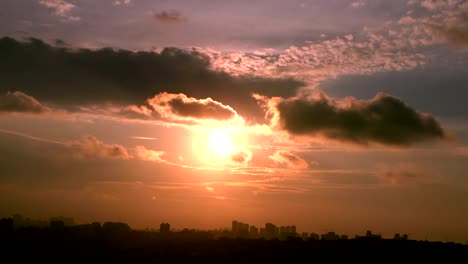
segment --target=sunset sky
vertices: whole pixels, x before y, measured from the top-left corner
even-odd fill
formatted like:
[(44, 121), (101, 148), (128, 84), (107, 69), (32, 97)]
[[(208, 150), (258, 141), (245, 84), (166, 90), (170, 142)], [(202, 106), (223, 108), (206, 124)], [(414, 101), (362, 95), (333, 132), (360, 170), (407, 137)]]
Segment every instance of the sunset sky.
[(468, 1), (458, 0), (222, 0), (0, 0), (0, 217), (17, 213), (39, 219), (62, 215), (74, 217), (78, 222), (105, 221), (124, 221), (136, 228), (156, 227), (163, 221), (171, 223), (172, 227), (208, 229), (228, 227), (233, 219), (259, 226), (269, 221), (279, 225), (296, 225), (299, 232), (363, 234), (368, 229), (387, 237), (397, 233), (410, 233), (410, 238), (468, 242), (468, 103)]

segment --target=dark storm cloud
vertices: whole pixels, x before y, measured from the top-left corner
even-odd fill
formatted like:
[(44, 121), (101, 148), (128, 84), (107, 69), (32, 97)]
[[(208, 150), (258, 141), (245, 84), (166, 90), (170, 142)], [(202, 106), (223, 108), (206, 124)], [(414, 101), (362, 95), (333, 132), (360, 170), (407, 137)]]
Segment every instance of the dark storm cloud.
[(328, 97), (325, 93), (319, 91), (312, 95), (287, 99), (279, 98), (263, 98), (255, 96), (267, 104), (275, 125), (293, 135), (322, 135), (329, 138), (363, 144), (370, 142), (392, 145), (408, 145), (415, 142), (432, 139), (443, 139), (446, 135), (439, 123), (430, 115), (423, 113), (419, 113), (399, 99), (386, 94), (380, 93), (370, 100), (365, 101), (349, 97), (342, 100), (335, 100)]
[(184, 22), (187, 20), (183, 17), (182, 17), (180, 13), (174, 10), (169, 10), (171, 11), (162, 11), (158, 13), (154, 13), (154, 18), (161, 22), (168, 23), (180, 22)]
[(165, 92), (155, 96), (147, 101), (150, 106), (162, 116), (173, 119), (185, 118), (204, 119), (226, 120), (235, 118), (237, 115), (236, 111), (229, 106), (223, 105), (222, 103), (215, 101), (210, 98), (202, 99), (198, 99), (181, 94), (170, 94)]
[(271, 96), (293, 96), (303, 83), (297, 81), (261, 78), (233, 77), (227, 74), (211, 70), (209, 59), (199, 53), (186, 51), (175, 48), (166, 48), (161, 53), (147, 52), (135, 52), (124, 50), (116, 50), (108, 48), (98, 50), (78, 49), (51, 46), (38, 39), (30, 39), (26, 42), (20, 42), (10, 38), (1, 38), (0, 43), (0, 79), (1, 85), (0, 92), (5, 92), (12, 89), (22, 91), (34, 97), (43, 102), (69, 107), (90, 104), (97, 104), (110, 102), (117, 104), (140, 104), (150, 97), (161, 92), (176, 93), (181, 93), (198, 98), (205, 98), (210, 97), (215, 100), (231, 106), (243, 115), (251, 115), (259, 112), (255, 101), (251, 98), (250, 93), (255, 92)]
[(50, 109), (42, 104), (34, 98), (28, 95), (18, 91), (13, 92), (8, 92), (4, 94), (0, 94), (0, 114), (5, 113), (42, 113), (50, 111)]

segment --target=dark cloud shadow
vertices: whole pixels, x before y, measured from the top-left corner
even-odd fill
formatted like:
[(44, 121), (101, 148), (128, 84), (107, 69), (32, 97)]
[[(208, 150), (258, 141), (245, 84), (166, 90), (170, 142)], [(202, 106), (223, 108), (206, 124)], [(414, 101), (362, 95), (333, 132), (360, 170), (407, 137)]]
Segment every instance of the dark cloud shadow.
[(24, 42), (5, 37), (0, 40), (0, 92), (6, 92), (10, 90), (18, 90), (52, 106), (57, 105), (71, 109), (77, 106), (108, 103), (119, 104), (139, 104), (154, 95), (162, 92), (175, 93), (182, 93), (195, 98), (210, 98), (231, 106), (244, 116), (253, 116), (260, 119), (263, 115), (250, 94), (254, 92), (271, 96), (293, 96), (304, 83), (293, 80), (246, 77), (234, 77), (224, 73), (211, 70), (209, 59), (200, 53), (173, 48), (166, 48), (160, 53), (139, 51), (117, 50), (107, 48), (95, 50), (52, 46), (38, 39), (30, 39)]
[(255, 97), (264, 102), (275, 126), (293, 135), (300, 136), (315, 136), (319, 135), (342, 141), (364, 144), (375, 142), (387, 145), (394, 145), (405, 146), (416, 142), (435, 139), (445, 139), (447, 135), (437, 120), (427, 113), (419, 113), (398, 98), (382, 93), (377, 94), (372, 100), (359, 100), (353, 97), (337, 100), (331, 98), (323, 92), (317, 90), (314, 94), (300, 96), (287, 99), (279, 98), (267, 98), (256, 95)]

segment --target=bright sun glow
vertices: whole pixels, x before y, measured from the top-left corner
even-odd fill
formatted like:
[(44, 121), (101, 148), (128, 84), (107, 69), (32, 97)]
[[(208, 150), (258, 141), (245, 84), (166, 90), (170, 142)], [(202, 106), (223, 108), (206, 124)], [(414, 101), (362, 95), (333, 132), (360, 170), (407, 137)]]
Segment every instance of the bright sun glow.
[(208, 145), (210, 149), (214, 155), (218, 155), (222, 158), (224, 158), (228, 156), (233, 150), (233, 141), (231, 137), (227, 131), (223, 130), (217, 130), (212, 132), (208, 139)]
[(241, 150), (248, 148), (247, 138), (247, 134), (243, 131), (234, 128), (212, 128), (195, 134), (193, 140), (193, 153), (198, 161), (210, 166), (220, 166), (239, 165), (232, 160), (232, 155)]

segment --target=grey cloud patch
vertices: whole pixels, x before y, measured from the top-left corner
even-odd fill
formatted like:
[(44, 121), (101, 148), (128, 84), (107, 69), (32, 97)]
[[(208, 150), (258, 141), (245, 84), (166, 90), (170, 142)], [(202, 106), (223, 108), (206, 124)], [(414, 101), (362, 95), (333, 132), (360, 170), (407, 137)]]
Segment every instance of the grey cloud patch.
[(176, 23), (185, 22), (186, 20), (178, 11), (172, 10), (166, 11), (164, 10), (158, 13), (153, 13), (154, 18), (161, 22), (166, 23)]
[(0, 113), (33, 113), (37, 114), (51, 111), (49, 108), (43, 105), (33, 97), (26, 94), (22, 92), (16, 91), (14, 92), (8, 92), (4, 94), (0, 94)]
[(250, 95), (253, 91), (270, 96), (293, 96), (304, 83), (290, 79), (277, 79), (254, 77), (234, 77), (222, 72), (212, 71), (209, 59), (200, 53), (173, 48), (167, 48), (159, 53), (151, 52), (104, 49), (94, 50), (52, 46), (38, 39), (30, 39), (24, 43), (11, 38), (0, 38), (0, 79), (2, 83), (0, 92), (7, 92), (6, 87), (13, 87), (52, 105), (70, 108), (86, 105), (96, 105), (108, 103), (124, 105), (140, 104), (150, 97), (161, 92), (182, 93), (195, 98), (205, 98), (210, 97), (214, 100), (233, 107), (243, 116), (254, 116), (259, 119), (263, 117), (255, 101)]
[(237, 150), (230, 155), (231, 160), (235, 163), (243, 164), (244, 165), (248, 165), (252, 157), (252, 153), (250, 151), (246, 150)]
[(236, 111), (229, 106), (227, 106), (210, 98), (202, 99), (197, 99), (192, 97), (188, 97), (184, 94), (171, 94), (164, 92), (151, 98), (147, 101), (149, 105), (163, 117), (174, 119), (207, 119), (226, 120), (235, 118), (237, 115)]
[(76, 156), (79, 158), (88, 158), (95, 159), (93, 158), (108, 159), (120, 159), (127, 160), (133, 158), (128, 152), (126, 148), (121, 145), (115, 144), (107, 144), (101, 141), (93, 136), (86, 136), (78, 141), (74, 141), (66, 143), (66, 146), (72, 149), (76, 150)]
[(273, 160), (276, 164), (286, 166), (292, 168), (302, 169), (306, 169), (309, 166), (307, 162), (303, 159), (297, 155), (288, 151), (284, 151), (280, 150), (282, 151), (277, 151), (272, 155), (268, 157)]
[(315, 93), (287, 99), (281, 98), (266, 98), (256, 95), (257, 99), (265, 102), (268, 113), (272, 119), (272, 125), (286, 131), (292, 135), (303, 136), (314, 136), (321, 135), (333, 139), (362, 144), (373, 142), (390, 145), (408, 145), (420, 141), (445, 138), (446, 134), (438, 122), (428, 114), (417, 112), (399, 99), (383, 93), (379, 93), (372, 100), (359, 100), (353, 97), (348, 97), (342, 100), (334, 100), (318, 89)]
[(447, 27), (439, 26), (430, 26), (430, 27), (434, 32), (437, 36), (438, 35), (443, 38), (448, 42), (456, 46), (465, 47), (463, 48), (468, 48), (468, 17), (465, 22), (457, 25)]

